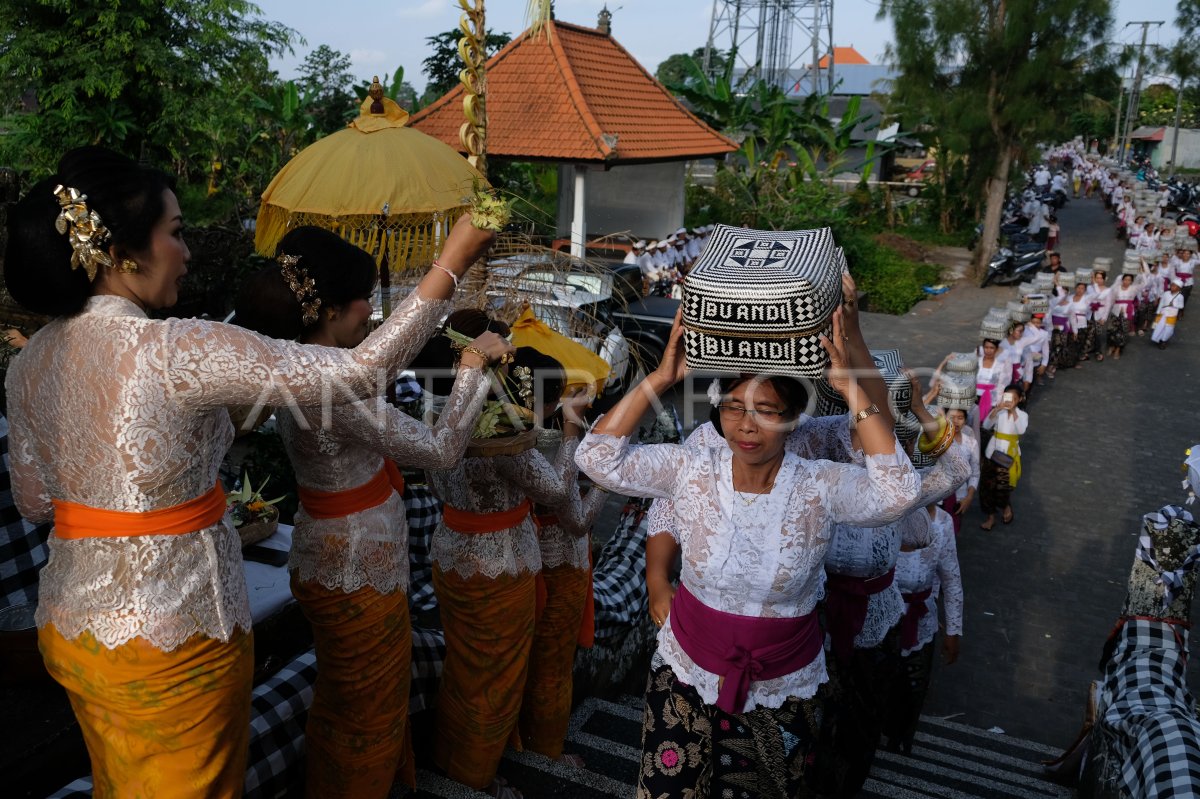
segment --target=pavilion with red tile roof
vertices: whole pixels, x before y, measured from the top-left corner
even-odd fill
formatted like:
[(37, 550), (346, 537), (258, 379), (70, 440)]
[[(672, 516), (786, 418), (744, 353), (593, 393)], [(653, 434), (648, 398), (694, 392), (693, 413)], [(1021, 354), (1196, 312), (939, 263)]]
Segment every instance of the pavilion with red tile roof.
[[(834, 63), (837, 65), (867, 65), (871, 63), (852, 46), (846, 47), (834, 46), (833, 51)], [(821, 69), (828, 69), (829, 65), (829, 55), (827, 54), (819, 59), (818, 66)]]
[[(571, 224), (572, 252), (582, 255), (584, 234), (608, 234), (630, 229), (648, 236), (669, 233), (682, 224), (684, 161), (723, 157), (739, 145), (714, 130), (690, 112), (606, 31), (552, 20), (536, 35), (527, 30), (487, 61), (487, 152), (489, 157), (528, 161), (551, 161), (570, 166), (560, 167), (560, 233), (569, 207), (574, 209)], [(464, 122), (461, 85), (412, 116), (411, 126), (462, 150), (458, 131)]]

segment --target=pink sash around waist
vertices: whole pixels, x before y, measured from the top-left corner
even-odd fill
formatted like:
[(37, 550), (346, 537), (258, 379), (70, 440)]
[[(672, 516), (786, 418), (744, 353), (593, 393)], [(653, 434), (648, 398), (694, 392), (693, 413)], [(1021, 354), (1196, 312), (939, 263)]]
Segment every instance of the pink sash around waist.
[(915, 647), (918, 639), (919, 625), (920, 619), (926, 615), (928, 608), (926, 601), (932, 594), (932, 587), (921, 591), (902, 594), (906, 604), (905, 612), (900, 621), (900, 638), (902, 650), (910, 650)]
[(976, 387), (977, 391), (981, 392), (979, 396), (979, 406), (980, 420), (986, 419), (992, 407), (992, 393), (997, 386), (994, 384), (977, 383)]
[(798, 671), (812, 662), (822, 650), (823, 636), (815, 611), (799, 617), (751, 617), (719, 611), (704, 604), (681, 583), (671, 603), (670, 626), (683, 651), (701, 668), (723, 678), (716, 706), (726, 713), (737, 714), (744, 712), (751, 683), (781, 677)]
[(839, 660), (846, 660), (852, 653), (855, 639), (862, 630), (869, 610), (869, 597), (888, 589), (894, 581), (895, 571), (894, 566), (887, 573), (869, 578), (858, 577), (827, 572), (826, 591), (826, 605), (827, 625), (834, 653)]

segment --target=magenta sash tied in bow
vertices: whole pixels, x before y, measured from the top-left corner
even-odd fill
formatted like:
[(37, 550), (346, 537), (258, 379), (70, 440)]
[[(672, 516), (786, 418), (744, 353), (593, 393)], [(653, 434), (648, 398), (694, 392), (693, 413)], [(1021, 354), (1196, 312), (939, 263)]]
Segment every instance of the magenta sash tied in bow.
[(925, 616), (928, 610), (926, 600), (932, 595), (932, 587), (922, 591), (902, 594), (906, 604), (905, 611), (899, 623), (901, 648), (908, 651), (915, 647), (918, 639), (919, 625), (920, 619)]
[(1132, 321), (1134, 317), (1136, 308), (1136, 304), (1134, 299), (1119, 299), (1114, 302), (1120, 306), (1124, 306), (1125, 316), (1126, 318)]
[(826, 591), (826, 622), (835, 656), (840, 660), (845, 660), (852, 654), (854, 640), (862, 630), (868, 611), (869, 597), (885, 590), (892, 585), (895, 573), (894, 567), (885, 574), (870, 578), (855, 577), (827, 572)]
[(728, 613), (711, 608), (698, 599), (681, 582), (671, 604), (670, 627), (684, 652), (701, 668), (724, 678), (715, 705), (728, 714), (744, 713), (751, 682), (781, 677), (800, 670), (813, 661), (822, 650), (823, 636), (815, 611), (799, 617), (754, 617)]

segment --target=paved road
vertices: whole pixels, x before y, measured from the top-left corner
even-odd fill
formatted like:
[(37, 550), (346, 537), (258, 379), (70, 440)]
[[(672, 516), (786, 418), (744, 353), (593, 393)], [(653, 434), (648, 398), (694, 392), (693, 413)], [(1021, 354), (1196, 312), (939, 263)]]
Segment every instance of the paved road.
[[(975, 507), (968, 515), (958, 544), (967, 598), (961, 662), (938, 672), (925, 711), (984, 729), (996, 726), (1022, 738), (1065, 747), (1079, 730), (1088, 682), (1096, 678), (1100, 650), (1121, 608), (1141, 514), (1182, 499), (1180, 469), (1184, 450), (1200, 438), (1196, 404), (1196, 379), (1200, 371), (1200, 311), (1184, 321), (1167, 351), (1159, 351), (1145, 339), (1133, 338), (1120, 362), (1086, 363), (1084, 368), (1063, 373), (1031, 398), (1029, 431), (1022, 441), (1025, 475), (1014, 496), (1015, 522), (987, 533), (977, 528), (983, 517)], [(978, 321), (988, 307), (1016, 298), (1014, 288), (991, 287), (982, 291), (969, 281), (903, 317), (872, 317), (864, 324), (873, 345), (896, 341), (910, 364), (936, 364), (945, 351), (967, 349), (976, 342)], [(1072, 201), (1061, 213), (1064, 264), (1069, 268), (1089, 265), (1095, 256), (1110, 256), (1120, 265), (1123, 249), (1099, 200)]]

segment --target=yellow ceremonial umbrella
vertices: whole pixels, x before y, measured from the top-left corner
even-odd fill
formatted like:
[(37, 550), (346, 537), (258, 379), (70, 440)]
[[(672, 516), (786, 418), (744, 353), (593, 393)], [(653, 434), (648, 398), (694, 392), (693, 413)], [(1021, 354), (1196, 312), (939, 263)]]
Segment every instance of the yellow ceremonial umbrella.
[(557, 332), (535, 317), (532, 310), (527, 308), (510, 327), (513, 346), (530, 347), (556, 360), (563, 365), (566, 375), (566, 387), (585, 386), (597, 396), (602, 391), (612, 369), (608, 363), (582, 345)]
[(330, 229), (373, 255), (393, 273), (423, 270), (433, 261), (456, 219), (469, 208), (474, 190), (487, 185), (483, 176), (452, 148), (437, 139), (406, 126), (409, 114), (391, 99), (383, 97), (377, 78), (361, 108), (360, 115), (344, 130), (325, 137), (301, 151), (281, 169), (264, 192), (257, 220), (255, 246), (260, 253), (269, 257), (288, 230), (304, 224)]

